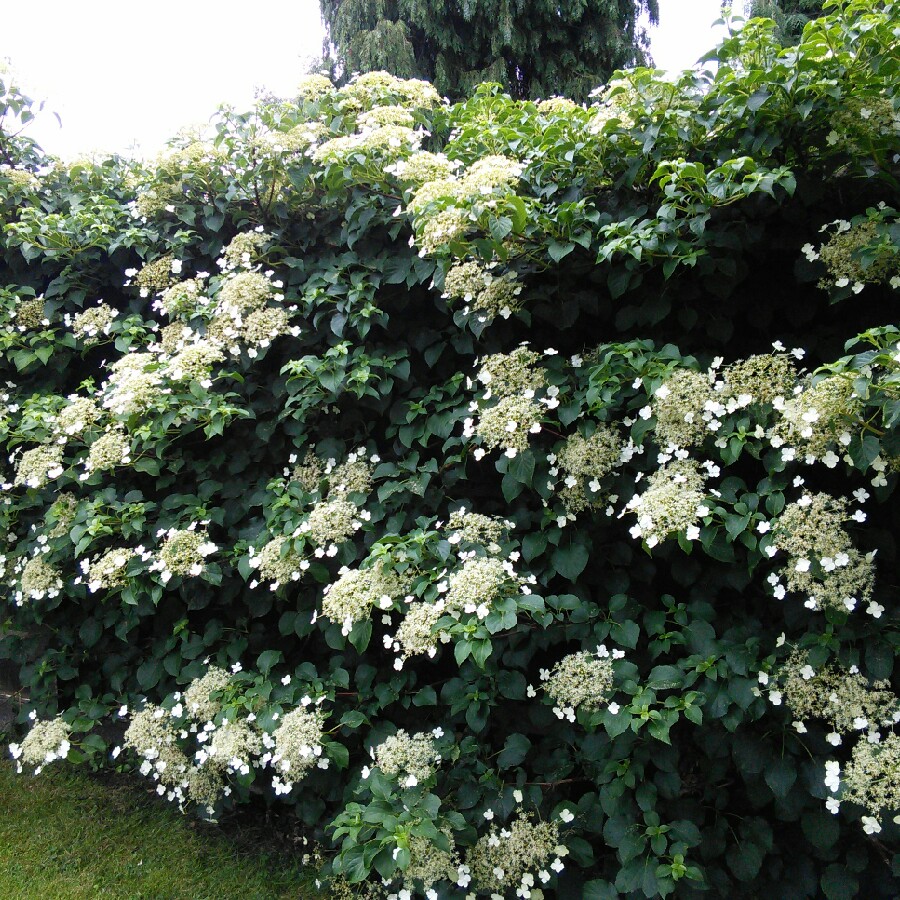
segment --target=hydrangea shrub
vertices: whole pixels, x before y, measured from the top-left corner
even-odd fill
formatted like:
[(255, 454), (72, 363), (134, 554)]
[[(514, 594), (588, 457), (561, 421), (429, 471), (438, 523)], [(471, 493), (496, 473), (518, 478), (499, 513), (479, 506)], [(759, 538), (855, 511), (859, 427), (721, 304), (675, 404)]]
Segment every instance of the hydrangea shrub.
[(151, 164), (119, 159), (52, 160), (7, 124), (30, 116), (30, 103), (0, 74), (3, 356), (1, 577), (6, 588), (0, 655), (16, 665), (22, 730), (10, 751), (31, 772), (59, 758), (137, 769), (184, 809), (219, 818), (242, 804), (271, 805), (294, 815), (330, 897), (443, 898), (894, 897), (900, 884), (900, 778), (895, 488), (900, 467), (900, 268), (897, 4), (849, 1), (808, 25), (797, 48), (780, 49), (770, 21), (753, 19), (715, 51), (716, 68), (667, 80), (647, 68), (620, 73), (587, 104), (514, 102), (489, 84), (452, 107), (427, 83), (368, 72), (339, 89), (313, 75), (291, 99), (263, 98), (249, 114), (220, 109), (210, 132), (184, 132)]

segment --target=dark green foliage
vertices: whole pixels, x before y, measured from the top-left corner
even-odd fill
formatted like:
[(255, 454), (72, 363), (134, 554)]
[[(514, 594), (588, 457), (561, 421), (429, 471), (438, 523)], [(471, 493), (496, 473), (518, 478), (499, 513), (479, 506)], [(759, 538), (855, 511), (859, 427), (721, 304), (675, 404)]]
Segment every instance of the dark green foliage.
[(775, 21), (782, 44), (795, 44), (799, 42), (804, 26), (811, 20), (823, 15), (823, 8), (825, 0), (752, 0), (748, 7), (748, 15), (755, 17), (768, 17)]
[[(717, 49), (718, 69), (665, 82), (645, 68), (621, 75), (592, 106), (514, 100), (490, 84), (450, 107), (428, 86), (370, 73), (340, 88), (309, 78), (297, 98), (218, 118), (212, 141), (181, 141), (153, 167), (118, 161), (1, 170), (5, 409), (2, 529), (7, 594), (0, 653), (18, 667), (19, 725), (60, 715), (72, 732), (70, 756), (100, 764), (144, 699), (181, 727), (171, 744), (186, 754), (199, 749), (180, 692), (213, 667), (243, 667), (209, 698), (215, 732), (236, 721), (273, 741), (286, 716), (321, 711), (318, 763), (277, 794), (271, 758), (222, 773), (213, 815), (247, 802), (288, 806), (338, 889), (379, 897), (381, 877), (396, 891), (426, 856), (454, 852), (474, 870), (489, 857), (491, 827), (546, 837), (526, 871), (548, 898), (897, 896), (896, 769), (872, 784), (851, 778), (855, 752), (893, 747), (897, 678), (897, 476), (900, 442), (898, 161), (896, 3), (855, 2), (811, 24), (797, 50), (781, 50), (771, 22), (753, 21)], [(832, 682), (874, 704), (869, 725), (835, 726), (818, 698)], [(372, 751), (404, 743), (401, 729), (441, 754), (413, 778)], [(153, 389), (143, 406), (121, 395), (114, 378), (138, 358)], [(71, 318), (103, 299), (119, 316), (87, 337)], [(170, 532), (187, 543), (202, 532), (215, 547), (180, 571)], [(223, 353), (186, 378), (178, 340)], [(126, 443), (114, 469), (84, 464), (111, 433)], [(379, 585), (345, 616), (337, 602), (351, 577)], [(256, 287), (278, 328), (253, 337), (248, 326)], [(109, 552), (138, 549), (109, 578), (84, 575)], [(98, 420), (73, 426), (71, 395), (99, 401)], [(489, 869), (469, 891), (515, 896)], [(423, 612), (431, 616), (414, 647), (401, 630)], [(814, 500), (826, 510), (819, 528), (803, 527)], [(435, 882), (439, 900), (459, 895), (455, 881)], [(837, 569), (862, 575), (844, 591)], [(457, 525), (461, 509), (490, 518)], [(345, 466), (362, 458), (372, 482)], [(140, 745), (118, 757), (138, 766)], [(423, 894), (421, 875), (404, 886)], [(74, 495), (69, 517), (58, 497)]]
[(537, 98), (559, 95), (582, 101), (617, 69), (645, 62), (648, 42), (637, 18), (645, 11), (655, 23), (657, 15), (657, 0), (571, 0), (561, 3), (536, 0), (320, 0), (326, 31), (326, 56), (345, 79), (352, 73), (385, 70), (399, 77), (429, 79), (443, 95), (457, 100), (469, 94), (478, 83), (489, 81), (501, 83), (514, 99)]

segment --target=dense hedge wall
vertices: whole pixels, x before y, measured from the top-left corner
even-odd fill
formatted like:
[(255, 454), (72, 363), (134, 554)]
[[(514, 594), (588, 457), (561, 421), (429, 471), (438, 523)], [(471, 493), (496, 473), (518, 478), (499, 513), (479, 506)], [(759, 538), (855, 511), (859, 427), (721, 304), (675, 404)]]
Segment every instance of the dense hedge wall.
[(899, 705), (892, 688), (897, 649), (897, 471), (900, 466), (900, 341), (895, 304), (900, 278), (897, 4), (850, 2), (808, 26), (799, 47), (780, 50), (768, 21), (755, 19), (717, 48), (714, 74), (623, 72), (585, 108), (561, 98), (515, 103), (487, 84), (465, 103), (448, 106), (428, 84), (368, 73), (340, 90), (311, 76), (292, 100), (266, 98), (249, 114), (220, 110), (213, 134), (184, 133), (151, 165), (116, 158), (59, 163), (14, 131), (31, 103), (0, 75), (3, 363), (3, 610), (0, 656), (18, 663), (22, 731), (11, 752), (30, 771), (58, 757), (141, 769), (171, 800), (216, 817), (247, 801), (291, 810), (332, 897), (474, 897), (890, 897), (898, 895)]

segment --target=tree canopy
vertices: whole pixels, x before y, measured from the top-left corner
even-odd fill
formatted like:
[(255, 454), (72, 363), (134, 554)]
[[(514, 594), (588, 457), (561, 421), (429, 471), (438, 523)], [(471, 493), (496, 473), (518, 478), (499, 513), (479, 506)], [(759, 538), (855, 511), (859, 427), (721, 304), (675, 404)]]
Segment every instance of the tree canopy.
[(747, 12), (751, 17), (770, 17), (778, 27), (776, 33), (783, 44), (794, 44), (798, 43), (804, 27), (809, 21), (822, 15), (825, 0), (751, 0), (747, 5)]
[(560, 95), (582, 101), (617, 69), (646, 62), (648, 41), (637, 19), (645, 11), (655, 23), (657, 15), (657, 0), (508, 0), (321, 0), (322, 17), (326, 27), (326, 55), (336, 73), (346, 80), (352, 73), (385, 70), (399, 77), (430, 80), (443, 95), (460, 100), (482, 81), (500, 82), (513, 98), (524, 99)]

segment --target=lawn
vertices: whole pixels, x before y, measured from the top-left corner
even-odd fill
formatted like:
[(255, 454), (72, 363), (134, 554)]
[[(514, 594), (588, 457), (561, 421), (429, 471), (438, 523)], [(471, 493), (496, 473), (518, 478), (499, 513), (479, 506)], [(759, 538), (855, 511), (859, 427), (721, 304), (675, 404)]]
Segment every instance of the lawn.
[(95, 900), (103, 897), (142, 900), (304, 900), (314, 895), (308, 870), (304, 871), (286, 852), (275, 853), (264, 845), (265, 836), (258, 830), (222, 830), (183, 815), (129, 778), (101, 778), (63, 767), (50, 767), (39, 776), (17, 775), (9, 762), (0, 764), (0, 896), (6, 900)]

